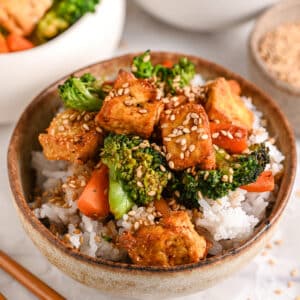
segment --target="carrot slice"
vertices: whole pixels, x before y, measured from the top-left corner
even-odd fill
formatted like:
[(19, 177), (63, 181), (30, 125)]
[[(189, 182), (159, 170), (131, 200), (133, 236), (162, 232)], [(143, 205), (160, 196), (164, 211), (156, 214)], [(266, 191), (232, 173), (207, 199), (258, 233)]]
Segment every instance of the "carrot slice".
[(0, 33), (0, 53), (8, 53), (9, 51), (5, 37)]
[(162, 64), (162, 66), (166, 67), (167, 68), (172, 68), (174, 64), (173, 63), (173, 62), (169, 60), (165, 60)]
[(78, 207), (81, 212), (85, 215), (92, 218), (106, 217), (109, 213), (108, 189), (109, 183), (109, 173), (108, 169), (104, 164), (98, 169), (94, 170), (88, 183), (87, 184), (78, 201)]
[(212, 138), (212, 143), (222, 148), (231, 153), (236, 154), (241, 153), (248, 148), (247, 142), (248, 134), (247, 129), (228, 123), (218, 123), (210, 122), (210, 127)]
[(249, 192), (260, 192), (273, 191), (275, 186), (274, 177), (271, 171), (265, 171), (263, 172), (262, 172), (255, 182), (244, 186), (241, 186), (241, 188), (248, 191)]
[(10, 51), (13, 52), (19, 51), (26, 50), (30, 49), (34, 47), (33, 43), (21, 36), (13, 33), (12, 33), (8, 35), (6, 41), (7, 41), (7, 45)]
[(154, 205), (157, 211), (161, 213), (161, 215), (163, 215), (164, 216), (169, 214), (170, 213), (170, 209), (169, 206), (165, 200), (161, 198), (162, 199), (156, 200), (154, 201)]

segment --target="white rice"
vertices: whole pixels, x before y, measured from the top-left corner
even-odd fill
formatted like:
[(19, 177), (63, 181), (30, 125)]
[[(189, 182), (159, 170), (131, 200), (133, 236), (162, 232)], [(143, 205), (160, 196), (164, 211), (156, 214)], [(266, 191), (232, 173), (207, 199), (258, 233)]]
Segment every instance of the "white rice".
[[(143, 221), (154, 225), (155, 208), (139, 207), (135, 206), (117, 222), (112, 221), (106, 226), (100, 221), (95, 221), (79, 213), (77, 209), (77, 203), (73, 200), (74, 190), (66, 188), (66, 202), (70, 204), (70, 208), (64, 208), (48, 203), (46, 199), (42, 199), (42, 205), (34, 210), (35, 214), (38, 218), (48, 218), (52, 222), (67, 225), (70, 243), (81, 252), (93, 257), (101, 257), (116, 261), (126, 258), (126, 253), (107, 240), (106, 236), (113, 237), (127, 230), (136, 230)], [(253, 232), (254, 227), (265, 217), (266, 208), (273, 199), (271, 192), (260, 193), (251, 193), (241, 189), (237, 189), (226, 196), (216, 201), (200, 198), (199, 203), (204, 215), (193, 220), (197, 229), (198, 226), (207, 229), (215, 241), (210, 251), (211, 255), (221, 253), (226, 240), (230, 239), (232, 243), (238, 243), (247, 239)], [(74, 166), (60, 161), (47, 161), (41, 152), (32, 152), (32, 166), (37, 172), (37, 184), (44, 191), (54, 188), (57, 184), (66, 182), (67, 178), (74, 173)], [(272, 142), (268, 133), (263, 124), (262, 113), (258, 111), (249, 98), (243, 97), (246, 106), (253, 111), (255, 116), (253, 132), (249, 139), (249, 145), (265, 142), (269, 149), (270, 161), (266, 168), (275, 175), (282, 171), (284, 157)], [(202, 76), (195, 76), (192, 85), (203, 84)]]

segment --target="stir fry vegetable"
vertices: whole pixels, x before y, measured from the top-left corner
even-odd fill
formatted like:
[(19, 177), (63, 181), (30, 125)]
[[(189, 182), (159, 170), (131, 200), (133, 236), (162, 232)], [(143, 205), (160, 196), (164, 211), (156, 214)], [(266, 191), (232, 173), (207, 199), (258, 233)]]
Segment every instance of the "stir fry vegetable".
[(72, 25), (88, 12), (95, 12), (95, 8), (99, 1), (100, 0), (63, 0), (57, 1), (55, 3), (45, 16), (39, 21), (35, 34), (39, 41), (40, 42), (44, 42), (49, 40), (53, 38), (64, 31)]
[(59, 92), (60, 96), (64, 103), (66, 107), (71, 108), (82, 111), (96, 111), (100, 109), (103, 101), (107, 93), (103, 91), (101, 82), (97, 81), (95, 77), (89, 73), (87, 73), (80, 77), (70, 77), (64, 84), (59, 86)]
[(198, 170), (193, 173), (186, 171), (173, 177), (172, 181), (170, 185), (171, 190), (175, 190), (179, 191), (178, 201), (189, 208), (195, 208), (199, 207), (198, 199), (202, 195), (212, 199), (217, 199), (227, 195), (229, 191), (232, 191), (239, 187), (255, 182), (260, 174), (262, 173), (269, 162), (268, 150), (264, 144), (258, 144), (253, 147), (251, 154), (243, 154), (231, 156), (229, 155), (223, 150), (217, 154), (218, 169), (214, 170)]
[(184, 57), (180, 59), (178, 63), (171, 66), (170, 61), (167, 65), (156, 64), (158, 65), (153, 66), (151, 62), (150, 52), (149, 50), (139, 56), (135, 57), (133, 61), (132, 70), (136, 77), (141, 78), (145, 78), (156, 77), (159, 82), (164, 82), (166, 85), (166, 89), (168, 92), (175, 93), (177, 88), (182, 88), (190, 83), (195, 74), (195, 67), (193, 63)]
[[(111, 134), (104, 140), (104, 147), (101, 154), (102, 162), (108, 166), (110, 171), (110, 189), (109, 198), (110, 204), (113, 204), (113, 211), (115, 215), (120, 215), (130, 209), (133, 203), (144, 205), (156, 199), (160, 199), (162, 192), (168, 181), (168, 172), (166, 168), (166, 162), (163, 156), (157, 151), (150, 146), (148, 141), (144, 142), (141, 138), (134, 136)], [(122, 207), (120, 212), (118, 206)], [(124, 203), (126, 204), (124, 209)]]

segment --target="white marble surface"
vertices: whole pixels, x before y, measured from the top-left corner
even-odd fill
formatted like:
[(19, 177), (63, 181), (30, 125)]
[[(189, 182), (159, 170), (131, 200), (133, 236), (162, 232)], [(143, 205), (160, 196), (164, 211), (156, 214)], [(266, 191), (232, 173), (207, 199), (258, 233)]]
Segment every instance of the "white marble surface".
[[(266, 249), (267, 256), (260, 255), (250, 264), (234, 276), (206, 291), (185, 297), (177, 298), (183, 300), (216, 300), (223, 299), (242, 300), (295, 299), (300, 293), (300, 276), (293, 278), (289, 275), (291, 270), (296, 269), (300, 271), (300, 245), (299, 232), (300, 222), (299, 191), (297, 194), (297, 184), (300, 179), (300, 173), (296, 179), (295, 191), (292, 196), (274, 241), (282, 238), (282, 245), (273, 245), (271, 249)], [(202, 56), (222, 64), (247, 77), (246, 61), (247, 57), (246, 46), (247, 37), (252, 26), (251, 22), (229, 31), (212, 35), (185, 32), (170, 27), (159, 22), (140, 11), (134, 4), (130, 3), (122, 46), (116, 54), (147, 49), (178, 51)], [(69, 278), (56, 268), (50, 265), (34, 246), (31, 241), (24, 233), (13, 207), (9, 190), (6, 167), (6, 151), (13, 125), (0, 126), (0, 238), (0, 247), (18, 261), (62, 294), (68, 299), (80, 300), (105, 299), (117, 300), (118, 298), (106, 296), (97, 290), (86, 287)], [(0, 270), (0, 292), (6, 295), (8, 299), (19, 300), (35, 299), (31, 294)], [(273, 292), (279, 288), (283, 293), (279, 296)], [(295, 284), (289, 289), (287, 285), (290, 280)], [(267, 263), (270, 259), (274, 261), (274, 266)]]

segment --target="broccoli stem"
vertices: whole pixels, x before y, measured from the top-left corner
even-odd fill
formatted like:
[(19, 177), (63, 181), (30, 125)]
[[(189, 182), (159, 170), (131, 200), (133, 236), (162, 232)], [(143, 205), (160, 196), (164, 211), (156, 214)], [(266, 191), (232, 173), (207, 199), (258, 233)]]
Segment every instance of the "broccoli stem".
[(110, 211), (112, 212), (116, 219), (119, 219), (125, 214), (129, 211), (134, 204), (128, 196), (126, 192), (124, 190), (121, 184), (121, 183), (116, 180), (114, 175), (110, 175), (114, 173), (110, 169), (109, 184), (109, 201)]

